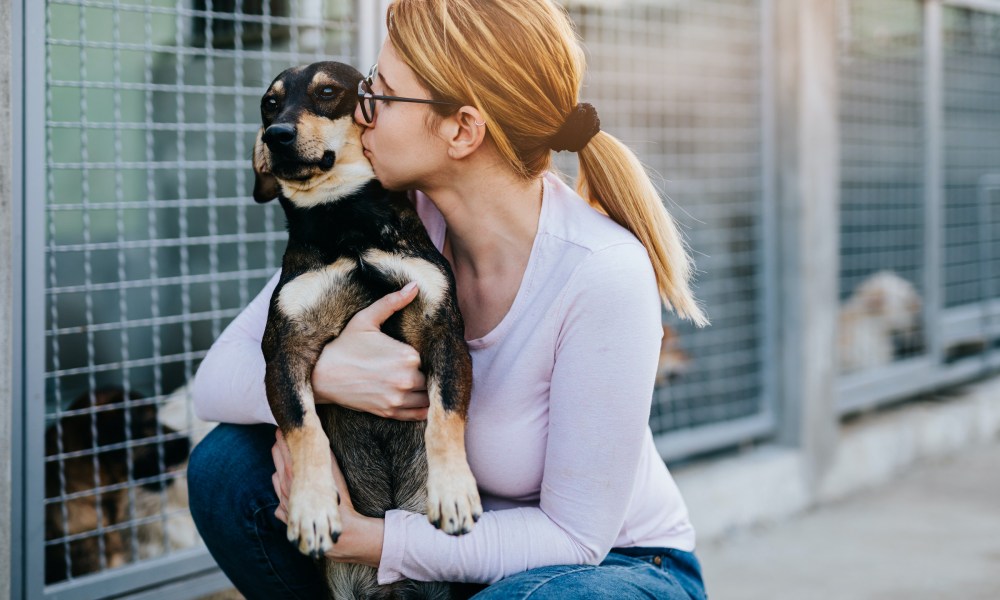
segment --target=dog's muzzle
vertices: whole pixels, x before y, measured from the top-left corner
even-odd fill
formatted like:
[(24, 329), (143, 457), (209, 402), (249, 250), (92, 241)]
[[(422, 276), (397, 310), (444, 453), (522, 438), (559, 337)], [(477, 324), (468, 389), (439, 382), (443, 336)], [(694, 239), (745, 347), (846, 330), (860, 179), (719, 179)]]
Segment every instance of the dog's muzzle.
[(303, 167), (317, 167), (324, 171), (330, 170), (333, 166), (336, 159), (336, 153), (330, 150), (326, 150), (318, 161), (305, 160), (298, 154), (296, 142), (297, 138), (297, 131), (294, 125), (283, 123), (273, 124), (266, 128), (262, 136), (262, 140), (267, 146), (271, 153), (275, 170), (297, 171)]
[(266, 128), (262, 138), (272, 152), (278, 151), (282, 151), (292, 146), (296, 140), (297, 134), (296, 129), (293, 125), (287, 124), (274, 124)]

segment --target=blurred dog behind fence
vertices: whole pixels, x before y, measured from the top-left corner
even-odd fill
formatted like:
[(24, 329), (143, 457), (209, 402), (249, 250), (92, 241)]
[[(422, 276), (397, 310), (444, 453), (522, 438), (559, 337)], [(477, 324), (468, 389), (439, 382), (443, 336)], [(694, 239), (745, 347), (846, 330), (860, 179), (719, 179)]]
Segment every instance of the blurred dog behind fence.
[(212, 427), (194, 418), (186, 386), (179, 389), (159, 403), (130, 390), (127, 399), (124, 388), (110, 385), (81, 395), (46, 429), (45, 497), (46, 583), (54, 583), (198, 545), (197, 531), (188, 511), (186, 478), (184, 474), (190, 450)]
[(923, 350), (921, 322), (923, 304), (920, 295), (911, 283), (892, 271), (879, 271), (863, 280), (841, 306), (838, 321), (838, 352), (840, 373), (848, 373), (871, 369), (891, 363), (897, 358), (915, 355)]

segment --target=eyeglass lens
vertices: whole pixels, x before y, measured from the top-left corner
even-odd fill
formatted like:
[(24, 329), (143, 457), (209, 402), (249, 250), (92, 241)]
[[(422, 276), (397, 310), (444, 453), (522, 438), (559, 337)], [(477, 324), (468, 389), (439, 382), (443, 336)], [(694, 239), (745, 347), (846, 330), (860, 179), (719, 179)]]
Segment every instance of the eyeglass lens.
[(359, 87), (359, 98), (362, 114), (367, 123), (372, 123), (374, 120), (376, 105), (372, 85), (377, 74), (377, 65), (373, 65), (367, 77), (360, 82)]

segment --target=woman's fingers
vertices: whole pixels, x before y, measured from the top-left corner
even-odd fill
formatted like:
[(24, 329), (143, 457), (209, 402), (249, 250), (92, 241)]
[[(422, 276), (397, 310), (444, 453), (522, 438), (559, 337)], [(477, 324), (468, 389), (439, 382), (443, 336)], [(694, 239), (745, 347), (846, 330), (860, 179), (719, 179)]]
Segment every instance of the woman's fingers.
[(417, 282), (411, 282), (398, 291), (384, 296), (356, 314), (348, 323), (347, 328), (359, 328), (374, 331), (378, 331), (383, 323), (396, 312), (408, 305), (417, 295)]
[(425, 421), (428, 417), (428, 408), (405, 409), (397, 412), (394, 418), (400, 421)]
[(281, 489), (281, 482), (276, 471), (272, 476), (272, 484), (279, 499), (279, 504), (274, 513), (276, 518), (287, 524), (286, 498)]
[(272, 448), (272, 457), (274, 461), (276, 471), (272, 479), (276, 482), (275, 490), (278, 495), (279, 499), (282, 503), (287, 503), (287, 498), (290, 492), (292, 480), (292, 473), (290, 452), (279, 428), (276, 431), (276, 441)]
[(419, 421), (427, 419), (429, 407), (429, 399), (426, 392), (410, 392), (405, 395), (399, 406), (394, 409), (390, 417), (396, 420), (407, 421)]
[(332, 472), (336, 487), (339, 494), (341, 507), (353, 511), (353, 505), (349, 495), (347, 484), (335, 455), (331, 452)]

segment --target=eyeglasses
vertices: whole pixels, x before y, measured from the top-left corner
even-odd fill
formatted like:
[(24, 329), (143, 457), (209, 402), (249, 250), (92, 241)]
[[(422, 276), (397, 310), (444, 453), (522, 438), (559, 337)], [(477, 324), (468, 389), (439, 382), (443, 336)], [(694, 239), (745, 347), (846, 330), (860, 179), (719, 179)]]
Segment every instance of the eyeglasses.
[(428, 104), (434, 104), (456, 106), (461, 105), (451, 102), (433, 100), (381, 95), (374, 94), (372, 87), (374, 80), (378, 77), (377, 64), (372, 66), (367, 77), (361, 80), (358, 87), (358, 96), (362, 114), (366, 122), (370, 124), (374, 122), (376, 106), (376, 100), (406, 102)]

